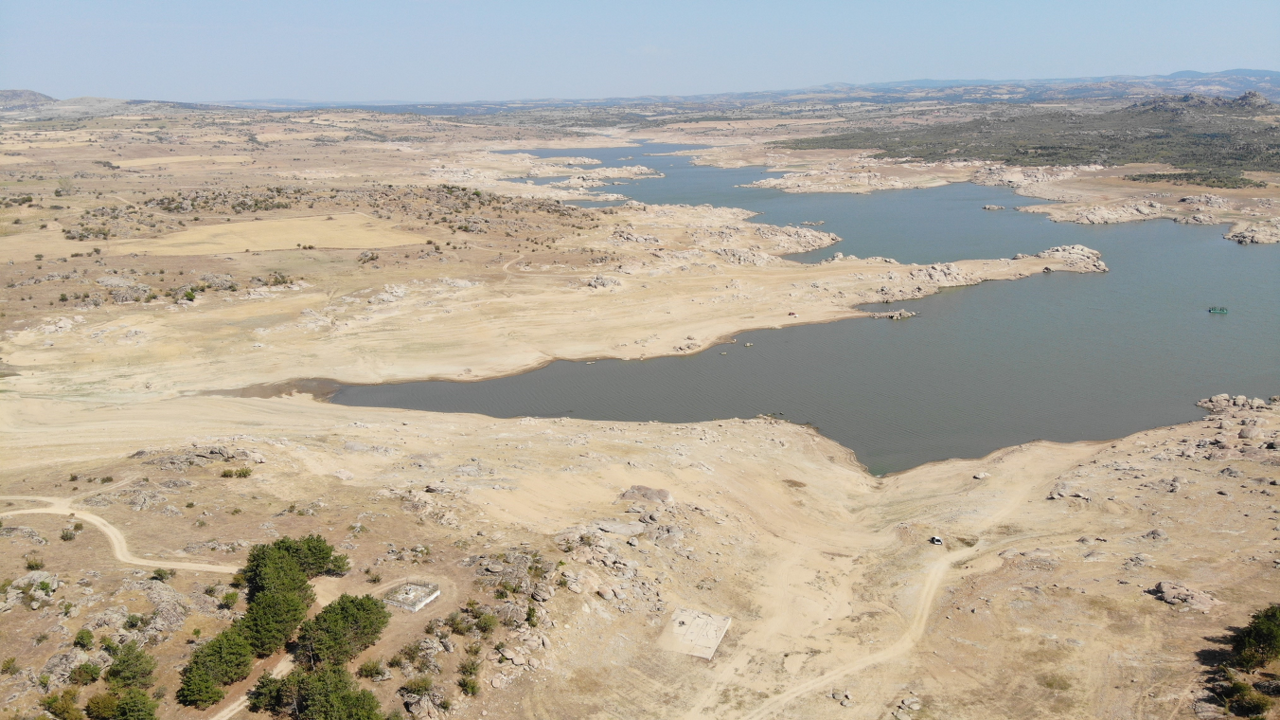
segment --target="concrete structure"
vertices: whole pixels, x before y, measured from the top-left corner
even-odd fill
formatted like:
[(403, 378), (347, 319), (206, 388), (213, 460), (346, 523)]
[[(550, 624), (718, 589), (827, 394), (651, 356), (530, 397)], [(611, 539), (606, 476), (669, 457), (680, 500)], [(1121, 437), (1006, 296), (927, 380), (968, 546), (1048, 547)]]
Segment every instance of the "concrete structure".
[(384, 595), (384, 601), (388, 604), (414, 612), (418, 611), (434, 600), (441, 594), (437, 584), (414, 578), (409, 578), (404, 584), (390, 590)]
[(681, 608), (676, 610), (657, 641), (661, 649), (710, 660), (718, 647), (731, 622), (731, 618), (693, 610)]

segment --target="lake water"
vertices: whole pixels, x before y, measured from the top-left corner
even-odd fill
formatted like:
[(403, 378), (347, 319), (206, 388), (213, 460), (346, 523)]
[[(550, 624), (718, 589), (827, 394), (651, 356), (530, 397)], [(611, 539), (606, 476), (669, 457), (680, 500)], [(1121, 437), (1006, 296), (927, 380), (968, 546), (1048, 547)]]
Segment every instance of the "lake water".
[[(912, 263), (1004, 257), (1074, 242), (1100, 250), (1110, 274), (1057, 273), (944, 291), (928, 298), (893, 304), (920, 313), (905, 321), (854, 320), (738, 334), (738, 341), (693, 355), (636, 361), (558, 362), (522, 375), (473, 383), (433, 382), (341, 387), (332, 398), (335, 403), (485, 414), (496, 417), (567, 416), (596, 420), (685, 422), (771, 414), (808, 424), (854, 451), (873, 473), (891, 472), (950, 457), (974, 457), (1028, 440), (1103, 440), (1200, 417), (1195, 400), (1221, 392), (1265, 397), (1280, 393), (1280, 246), (1239, 246), (1221, 238), (1224, 229), (1156, 221), (1108, 226), (1060, 225), (1013, 207), (1038, 203), (1004, 189), (961, 184), (926, 190), (888, 191), (864, 195), (800, 194), (735, 186), (766, 176), (759, 168), (731, 170), (690, 166), (685, 158), (642, 154), (675, 150), (669, 145), (571, 152), (600, 159), (608, 165), (645, 164), (667, 175), (604, 189), (645, 202), (730, 205), (760, 212), (758, 221), (781, 225), (823, 221), (822, 229), (845, 238), (840, 244), (791, 258), (812, 263), (838, 252), (863, 257), (881, 255)], [(1209, 315), (1211, 305), (1227, 305), (1230, 315)], [(1006, 211), (982, 211), (984, 204), (1006, 205)], [(545, 157), (571, 154), (559, 150), (537, 152)]]

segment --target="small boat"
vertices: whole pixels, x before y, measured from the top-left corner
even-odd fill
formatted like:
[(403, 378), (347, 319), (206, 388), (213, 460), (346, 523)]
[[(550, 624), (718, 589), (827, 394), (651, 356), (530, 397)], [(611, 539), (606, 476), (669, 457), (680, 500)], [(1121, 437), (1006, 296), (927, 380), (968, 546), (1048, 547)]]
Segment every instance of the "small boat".
[(1228, 314), (1228, 308), (1226, 307), (1213, 306), (1208, 309), (1208, 312), (1212, 314)]

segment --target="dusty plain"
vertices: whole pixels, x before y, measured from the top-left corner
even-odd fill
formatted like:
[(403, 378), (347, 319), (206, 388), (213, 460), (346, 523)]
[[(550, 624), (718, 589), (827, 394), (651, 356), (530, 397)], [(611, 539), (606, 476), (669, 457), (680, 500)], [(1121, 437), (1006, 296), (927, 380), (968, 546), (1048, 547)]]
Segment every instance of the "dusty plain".
[[(651, 175), (638, 154), (634, 167), (583, 171), (574, 150), (654, 140), (712, 145), (698, 163), (770, 166), (780, 174), (763, 182), (793, 192), (862, 192), (966, 181), (1002, 183), (1061, 203), (1035, 207), (1059, 221), (1112, 222), (1164, 217), (1193, 222), (1231, 222), (1235, 241), (1274, 242), (1278, 186), (1240, 191), (1139, 184), (1120, 177), (1145, 168), (1010, 169), (990, 164), (877, 161), (866, 151), (782, 151), (764, 142), (812, 131), (815, 120), (683, 123), (638, 130), (569, 131), (356, 111), (273, 112), (148, 107), (143, 113), (9, 121), (0, 126), (0, 457), (0, 580), (17, 579), (0, 598), (0, 660), (13, 656), (15, 673), (0, 676), (0, 696), (17, 717), (33, 716), (44, 690), (66, 686), (78, 628), (146, 641), (161, 661), (162, 718), (248, 717), (242, 695), (273, 658), (206, 712), (178, 706), (172, 693), (199, 628), (207, 638), (238, 615), (214, 602), (252, 543), (319, 531), (352, 557), (353, 573), (316, 582), (321, 601), (423, 575), (441, 586), (441, 597), (418, 613), (397, 610), (388, 632), (355, 663), (425, 641), (423, 626), (476, 599), (511, 621), (486, 641), (478, 697), (449, 691), (453, 709), (401, 704), (402, 671), (369, 686), (384, 704), (422, 717), (565, 718), (1170, 718), (1220, 715), (1205, 680), (1223, 656), (1222, 635), (1277, 597), (1280, 462), (1273, 411), (1280, 399), (1218, 398), (1203, 422), (1152, 430), (1109, 443), (1036, 443), (875, 478), (845, 449), (810, 429), (766, 417), (679, 425), (487, 417), (334, 406), (305, 393), (312, 378), (364, 383), (431, 378), (472, 381), (525, 371), (555, 359), (640, 358), (701, 351), (746, 330), (851, 318), (890, 323), (860, 308), (963, 286), (1054, 271), (1105, 272), (1105, 258), (1075, 246), (1028, 257), (913, 267), (882, 258), (847, 258), (805, 266), (778, 257), (838, 240), (813, 228), (763, 226), (734, 208), (630, 205), (584, 210), (565, 203), (605, 195), (612, 179)], [(679, 607), (733, 620), (711, 661), (659, 649), (656, 639)], [(555, 572), (501, 599), (494, 585), (542, 557)], [(33, 557), (57, 578), (53, 592), (34, 595), (21, 582)], [(438, 685), (449, 688), (462, 652), (438, 654)], [(1157, 598), (1158, 582), (1191, 587), (1190, 602)], [(564, 148), (564, 158), (540, 159), (513, 151), (535, 147)], [(167, 583), (150, 578), (157, 567), (178, 570)], [(937, 111), (903, 107), (896, 121)]]

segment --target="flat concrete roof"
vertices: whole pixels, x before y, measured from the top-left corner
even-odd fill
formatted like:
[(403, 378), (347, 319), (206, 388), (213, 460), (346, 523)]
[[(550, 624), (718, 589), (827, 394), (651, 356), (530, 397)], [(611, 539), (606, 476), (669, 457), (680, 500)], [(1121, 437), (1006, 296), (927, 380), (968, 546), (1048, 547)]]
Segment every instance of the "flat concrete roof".
[(662, 649), (710, 660), (714, 654), (731, 623), (731, 618), (691, 609), (681, 608), (675, 611), (658, 640), (658, 646)]

